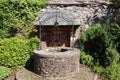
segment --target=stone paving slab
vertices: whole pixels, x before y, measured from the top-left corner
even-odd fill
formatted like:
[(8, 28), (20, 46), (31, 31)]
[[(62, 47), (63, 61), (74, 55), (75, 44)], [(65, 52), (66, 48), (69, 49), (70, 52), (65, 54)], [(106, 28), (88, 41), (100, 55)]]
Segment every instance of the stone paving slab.
[(22, 69), (21, 70), (17, 72), (15, 78), (16, 76), (16, 80), (46, 80), (44, 79), (40, 76), (24, 68)]
[[(98, 75), (93, 72), (87, 67), (83, 65), (80, 65), (80, 73), (76, 76), (71, 79), (72, 80), (104, 80), (98, 77), (100, 76)], [(24, 68), (22, 69), (16, 73), (16, 80), (48, 80), (46, 79), (45, 79), (38, 75)], [(63, 78), (62, 80), (64, 80)], [(54, 80), (54, 79), (53, 78), (53, 80)], [(65, 80), (66, 80), (66, 79), (65, 78)]]

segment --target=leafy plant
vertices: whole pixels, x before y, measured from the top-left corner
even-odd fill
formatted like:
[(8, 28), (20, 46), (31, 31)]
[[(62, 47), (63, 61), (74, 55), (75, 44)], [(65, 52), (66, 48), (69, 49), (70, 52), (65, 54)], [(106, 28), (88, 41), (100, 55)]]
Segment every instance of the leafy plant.
[(118, 63), (119, 63), (120, 59), (120, 55), (116, 49), (114, 48), (109, 48), (111, 47), (107, 48), (105, 52), (106, 56), (106, 61), (111, 65), (113, 62)]
[[(97, 25), (93, 25), (88, 29), (86, 30), (84, 34), (80, 37), (79, 41), (81, 44), (80, 48), (87, 53), (89, 53), (89, 55), (90, 55), (94, 58), (94, 62), (95, 64), (99, 64), (105, 67), (106, 66), (110, 65), (112, 62), (109, 61), (112, 59), (112, 55), (111, 57), (109, 53), (109, 56), (107, 52), (106, 53), (107, 48), (111, 47), (112, 48), (116, 49), (117, 44), (115, 44), (113, 40), (113, 37), (109, 31), (108, 32), (109, 28), (107, 25), (95, 24)], [(110, 60), (107, 59), (109, 58)]]
[(94, 66), (93, 69), (93, 71), (102, 75), (103, 74), (105, 69), (101, 66)]
[[(108, 0), (112, 2), (111, 6), (110, 4), (111, 12), (112, 10), (114, 14), (113, 21), (109, 22), (108, 22), (109, 27), (110, 29), (110, 33), (111, 33), (114, 38), (115, 36), (115, 40), (114, 41), (118, 44), (117, 49), (119, 52), (120, 54), (120, 0)], [(107, 20), (109, 21), (109, 19)]]
[(10, 71), (12, 70), (3, 66), (0, 66), (0, 80), (2, 80), (6, 77), (10, 75), (8, 74), (11, 74), (12, 71)]
[(93, 71), (99, 74), (105, 78), (105, 80), (120, 80), (120, 64), (115, 62), (114, 62), (109, 66), (108, 66), (105, 68), (101, 66), (95, 66), (93, 67)]
[(38, 48), (39, 41), (38, 38), (24, 39), (20, 39), (15, 37), (15, 38), (4, 39), (0, 39), (0, 64), (8, 67), (14, 67), (21, 66), (25, 66), (26, 62), (30, 57), (32, 54), (32, 52), (33, 50)]
[[(120, 67), (120, 55), (118, 51), (119, 50), (118, 46), (119, 48), (119, 32), (118, 30), (119, 26), (113, 27), (110, 26), (112, 25), (100, 24), (97, 24), (93, 25), (85, 31), (81, 37), (80, 37), (78, 41), (80, 42), (80, 49), (82, 50), (81, 55), (82, 55), (81, 57), (81, 63), (86, 65), (88, 65), (84, 63), (90, 60), (84, 60), (86, 57), (83, 57), (87, 55), (88, 55), (92, 57), (94, 59), (90, 62), (94, 64), (94, 65), (91, 66), (94, 72), (96, 72), (100, 74), (106, 78), (106, 79), (111, 80), (120, 80), (119, 73), (120, 75), (119, 65)], [(84, 61), (82, 62), (83, 59)]]
[(111, 24), (110, 27), (109, 31), (112, 35), (114, 37), (114, 41), (118, 44), (117, 49), (119, 52), (120, 54), (120, 25), (118, 24)]
[(81, 51), (80, 56), (80, 62), (85, 65), (88, 65), (89, 66), (93, 64), (93, 57), (88, 54), (87, 54), (83, 51)]
[(105, 73), (104, 73), (106, 77), (110, 80), (120, 80), (120, 64), (116, 63), (112, 63), (110, 66), (106, 67)]
[(37, 17), (38, 13), (43, 6), (47, 3), (47, 0), (0, 0), (0, 38), (12, 37), (17, 36), (15, 35), (21, 33), (23, 36), (28, 37), (28, 36), (32, 30), (30, 27), (33, 25), (33, 20), (34, 22), (36, 15)]
[(120, 0), (108, 0), (110, 1), (114, 4), (112, 6), (115, 8), (119, 8), (120, 6)]

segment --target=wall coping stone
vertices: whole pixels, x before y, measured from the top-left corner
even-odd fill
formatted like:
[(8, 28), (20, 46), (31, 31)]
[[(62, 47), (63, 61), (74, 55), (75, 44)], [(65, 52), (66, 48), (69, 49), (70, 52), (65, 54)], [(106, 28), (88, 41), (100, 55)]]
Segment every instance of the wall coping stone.
[(88, 4), (86, 5), (91, 4), (111, 4), (111, 2), (104, 0), (52, 0), (47, 4), (52, 5), (74, 5), (72, 4), (76, 5), (80, 4), (78, 5), (84, 4)]
[[(69, 51), (59, 52), (48, 51), (48, 49), (54, 49), (52, 47), (50, 48), (45, 48), (41, 50), (35, 50), (34, 53), (35, 54), (39, 56), (46, 57), (52, 57), (50, 58), (55, 57), (59, 57), (60, 58), (64, 57), (68, 57), (76, 55), (79, 55), (78, 51), (79, 52), (81, 51), (75, 48), (73, 50), (69, 48), (67, 48), (68, 50)], [(73, 54), (73, 52), (74, 52), (74, 53)]]

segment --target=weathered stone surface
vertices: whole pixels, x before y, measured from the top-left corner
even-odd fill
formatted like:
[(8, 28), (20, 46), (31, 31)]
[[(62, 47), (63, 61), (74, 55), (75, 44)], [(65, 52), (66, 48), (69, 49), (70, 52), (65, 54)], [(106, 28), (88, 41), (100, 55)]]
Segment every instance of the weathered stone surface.
[[(55, 3), (53, 5), (49, 5), (45, 7), (45, 8), (40, 11), (40, 13), (36, 19), (35, 23), (33, 24), (36, 25), (54, 25), (54, 23), (56, 19), (56, 13), (57, 13), (59, 25), (74, 25), (89, 24), (89, 25), (96, 22), (103, 22), (107, 19), (109, 18), (106, 16), (112, 17), (107, 14), (112, 12), (109, 12), (108, 6), (109, 5), (104, 3), (108, 2), (104, 0), (51, 0), (49, 4), (51, 3)], [(76, 5), (65, 5), (66, 1), (68, 3), (75, 4), (81, 2), (82, 2), (82, 4)], [(56, 3), (58, 3), (65, 3), (62, 5), (63, 4), (59, 5)], [(41, 24), (39, 24), (39, 21), (41, 21)], [(83, 3), (86, 2), (90, 4)], [(93, 4), (90, 2), (94, 2), (94, 4)], [(100, 4), (100, 2), (103, 3), (103, 4)]]
[(74, 50), (70, 50), (63, 52), (45, 51), (47, 50), (42, 49), (44, 50), (36, 51), (34, 53), (34, 72), (49, 80), (71, 80), (72, 77), (78, 75), (79, 71), (79, 61), (80, 55), (79, 57), (80, 53), (79, 50), (75, 49)]
[(16, 79), (14, 80), (46, 80), (44, 79), (40, 76), (24, 68), (22, 69), (16, 73), (16, 77), (15, 75)]
[(56, 5), (61, 4), (65, 4), (63, 5), (67, 4), (69, 5), (72, 4), (93, 4), (100, 3), (98, 4), (102, 3), (106, 3), (106, 4), (110, 3), (110, 2), (103, 0), (51, 0), (49, 4), (58, 4)]
[[(91, 69), (85, 66), (80, 64), (79, 73), (79, 74), (71, 78), (71, 80), (105, 80), (101, 78), (100, 77), (100, 76), (94, 73), (90, 70)], [(38, 78), (38, 75), (24, 68), (20, 70), (16, 75), (16, 79), (15, 78), (13, 79), (9, 78), (4, 80), (46, 80), (48, 80), (41, 77), (43, 76), (39, 76)], [(37, 76), (37, 78), (31, 77), (33, 76)], [(61, 80), (67, 80), (65, 79), (60, 79)], [(53, 78), (53, 80), (54, 80), (54, 79)], [(69, 79), (68, 78), (68, 80), (69, 80)], [(59, 79), (58, 79), (58, 80), (59, 80)]]

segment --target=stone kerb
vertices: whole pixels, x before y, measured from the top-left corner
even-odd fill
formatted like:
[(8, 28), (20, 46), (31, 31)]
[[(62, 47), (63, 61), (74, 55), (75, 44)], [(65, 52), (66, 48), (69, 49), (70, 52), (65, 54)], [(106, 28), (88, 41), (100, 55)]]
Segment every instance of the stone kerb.
[(74, 4), (72, 5), (79, 4), (98, 4), (96, 3), (101, 4), (110, 4), (110, 2), (105, 0), (51, 0), (49, 4), (57, 5), (61, 4), (66, 5), (64, 4), (69, 5)]

